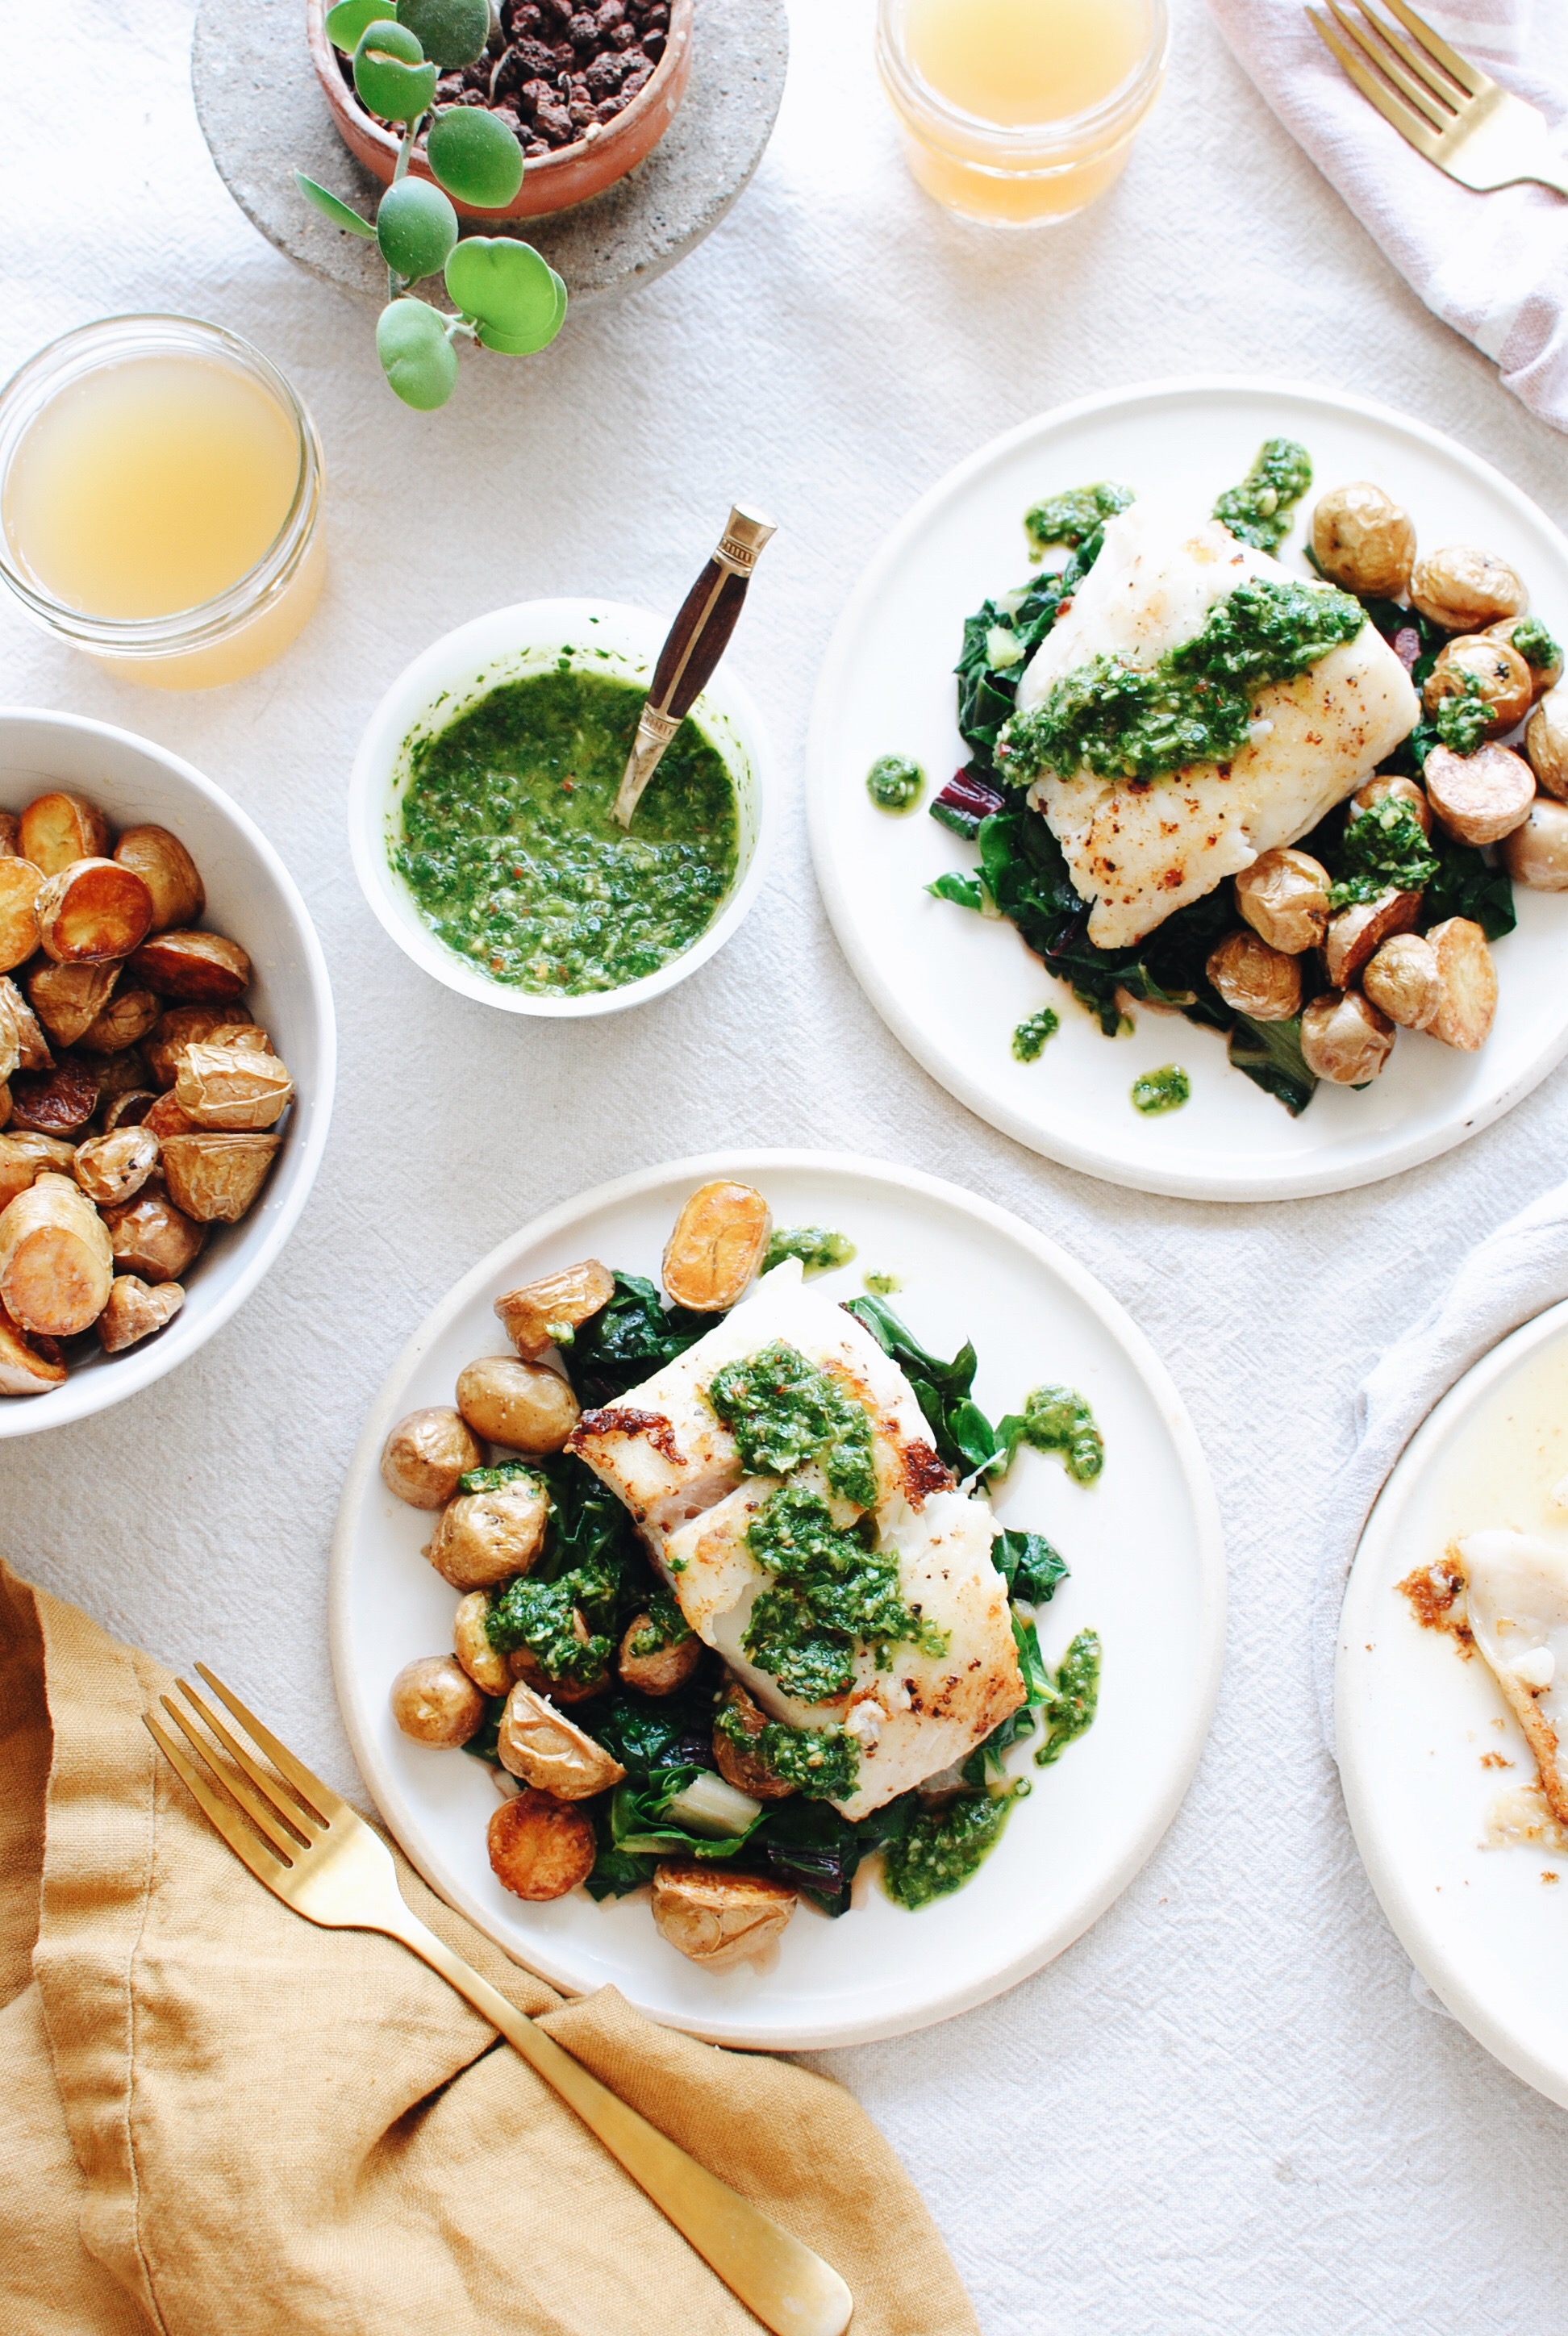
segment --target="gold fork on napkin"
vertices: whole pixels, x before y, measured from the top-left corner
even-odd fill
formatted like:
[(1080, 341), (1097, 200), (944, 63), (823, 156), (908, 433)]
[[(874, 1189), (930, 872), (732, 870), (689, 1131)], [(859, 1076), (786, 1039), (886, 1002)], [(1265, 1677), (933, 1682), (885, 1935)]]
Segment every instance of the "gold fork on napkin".
[(250, 1740), (244, 1742), (188, 1681), (178, 1688), (208, 1733), (170, 1696), (160, 1698), (190, 1750), (149, 1711), (144, 1724), (222, 1838), (251, 1873), (292, 1910), (324, 1927), (377, 1931), (400, 1942), (446, 1981), (507, 2039), (576, 2113), (723, 2281), (774, 2336), (842, 2336), (854, 2308), (848, 2286), (831, 2266), (699, 2164), (604, 2086), (422, 1923), (403, 1901), (389, 1848), (358, 1814), (311, 1772), (201, 1663), (198, 1673)]
[(1359, 90), (1416, 150), (1457, 181), (1478, 192), (1531, 180), (1568, 195), (1568, 166), (1553, 150), (1549, 125), (1538, 109), (1505, 90), (1448, 44), (1406, 0), (1383, 0), (1409, 37), (1408, 41), (1362, 0), (1354, 15), (1341, 0), (1326, 0), (1333, 24), (1317, 8), (1306, 10), (1317, 31)]

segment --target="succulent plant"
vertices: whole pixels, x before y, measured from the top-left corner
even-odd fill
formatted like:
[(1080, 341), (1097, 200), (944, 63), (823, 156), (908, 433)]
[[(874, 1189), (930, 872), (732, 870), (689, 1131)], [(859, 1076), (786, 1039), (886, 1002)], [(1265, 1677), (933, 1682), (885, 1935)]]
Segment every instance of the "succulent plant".
[[(355, 90), (369, 112), (404, 129), (393, 179), (372, 221), (302, 171), (294, 173), (301, 193), (333, 225), (376, 243), (388, 273), (388, 300), (376, 323), (376, 350), (388, 384), (404, 403), (422, 412), (441, 406), (451, 394), (458, 375), (457, 343), (466, 338), (504, 354), (534, 354), (553, 340), (565, 318), (569, 295), (561, 278), (531, 246), (510, 237), (461, 238), (453, 197), (478, 209), (499, 209), (516, 196), (525, 169), (520, 147), (506, 127), (481, 107), (453, 107), (432, 114), (438, 73), (471, 63), (483, 52), (491, 27), (489, 0), (339, 0), (324, 20), (329, 39), (352, 62)], [(440, 273), (457, 314), (449, 316), (410, 287)], [(433, 184), (407, 173), (422, 129)]]

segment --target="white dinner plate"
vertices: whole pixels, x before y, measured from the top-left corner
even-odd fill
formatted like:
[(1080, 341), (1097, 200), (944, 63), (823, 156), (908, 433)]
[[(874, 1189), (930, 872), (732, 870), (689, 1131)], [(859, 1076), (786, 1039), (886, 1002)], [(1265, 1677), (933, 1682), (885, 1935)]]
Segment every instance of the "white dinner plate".
[(1516, 2076), (1568, 2107), (1568, 2000), (1562, 1979), (1568, 1951), (1568, 1859), (1540, 1846), (1483, 1847), (1489, 1807), (1501, 1790), (1536, 1780), (1534, 1765), (1490, 1672), (1478, 1656), (1465, 1661), (1450, 1635), (1420, 1627), (1397, 1583), (1441, 1556), (1450, 1539), (1484, 1527), (1507, 1526), (1559, 1539), (1568, 1533), (1568, 1516), (1549, 1497), (1568, 1473), (1568, 1304), (1558, 1304), (1504, 1340), (1465, 1376), (1431, 1414), (1389, 1477), (1363, 1533), (1348, 1589), (1339, 1630), (1336, 1685), (1337, 1752), (1357, 1844), (1385, 1913), (1417, 1970), (1456, 2019)]
[[(1493, 1034), (1476, 1055), (1460, 1054), (1422, 1035), (1400, 1032), (1388, 1070), (1364, 1092), (1321, 1085), (1300, 1120), (1229, 1065), (1221, 1036), (1142, 1008), (1134, 1037), (1108, 1041), (1008, 926), (928, 896), (924, 888), (945, 870), (972, 868), (976, 849), (924, 814), (892, 816), (872, 805), (863, 783), (872, 762), (888, 752), (913, 756), (930, 778), (925, 804), (969, 757), (956, 726), (954, 668), (967, 614), (1031, 576), (1021, 521), (1028, 505), (1058, 489), (1110, 477), (1144, 492), (1183, 482), (1199, 513), (1249, 469), (1265, 436), (1292, 435), (1309, 447), (1316, 479), (1280, 558), (1308, 574), (1301, 552), (1317, 492), (1357, 478), (1374, 479), (1412, 513), (1423, 548), (1472, 540), (1516, 564), (1552, 632), (1568, 639), (1568, 541), (1534, 505), (1492, 467), (1442, 434), (1364, 399), (1290, 383), (1203, 379), (1125, 388), (1059, 408), (983, 446), (925, 496), (877, 552), (840, 621), (818, 687), (810, 752), (811, 831), (817, 874), (837, 936), (869, 998), (910, 1053), (963, 1104), (1017, 1140), (1067, 1165), (1141, 1190), (1214, 1200), (1256, 1201), (1339, 1191), (1378, 1180), (1437, 1155), (1492, 1122), (1531, 1090), (1568, 1051), (1568, 900), (1517, 888), (1518, 930), (1496, 946), (1501, 998)], [(1184, 1108), (1144, 1119), (1129, 1101), (1135, 1077), (1174, 1060), (1190, 1073), (1193, 1095)], [(1063, 1025), (1034, 1064), (1013, 1059), (1014, 1027), (1048, 1002)]]
[[(1222, 1658), (1224, 1592), (1220, 1527), (1204, 1460), (1184, 1406), (1144, 1338), (1092, 1277), (1043, 1236), (1001, 1210), (912, 1170), (831, 1153), (739, 1151), (660, 1167), (600, 1188), (541, 1217), (485, 1259), (435, 1308), (391, 1372), (359, 1441), (343, 1497), (333, 1557), (331, 1632), (339, 1697), (358, 1763), (387, 1825), (430, 1884), (521, 1961), (573, 1994), (609, 1982), (655, 2019), (723, 2043), (777, 2049), (842, 2045), (900, 2034), (979, 2003), (1033, 1971), (1075, 1940), (1127, 1885), (1158, 1842), (1183, 1796), (1208, 1728)], [(744, 1178), (765, 1192), (778, 1224), (820, 1223), (847, 1233), (860, 1255), (818, 1285), (847, 1299), (870, 1269), (903, 1278), (896, 1303), (921, 1341), (945, 1356), (972, 1336), (980, 1355), (976, 1399), (996, 1417), (1042, 1382), (1067, 1382), (1087, 1397), (1104, 1430), (1107, 1458), (1099, 1482), (1082, 1489), (1053, 1457), (1023, 1452), (998, 1503), (1006, 1522), (1046, 1532), (1066, 1557), (1072, 1575), (1040, 1614), (1043, 1651), (1053, 1664), (1082, 1627), (1097, 1629), (1104, 1647), (1101, 1700), (1095, 1725), (1048, 1770), (1034, 1769), (1025, 1744), (1011, 1757), (1034, 1786), (974, 1881), (914, 1914), (889, 1901), (869, 1864), (857, 1878), (851, 1913), (832, 1922), (803, 1902), (770, 1968), (704, 1972), (660, 1938), (645, 1892), (598, 1905), (580, 1889), (550, 1904), (529, 1904), (505, 1893), (489, 1870), (484, 1834), (497, 1792), (482, 1763), (403, 1737), (389, 1716), (391, 1681), (407, 1660), (448, 1649), (456, 1595), (420, 1555), (434, 1519), (401, 1504), (381, 1484), (377, 1458), (389, 1428), (413, 1406), (451, 1403), (456, 1373), (472, 1358), (505, 1348), (491, 1306), (504, 1289), (587, 1256), (656, 1278), (667, 1231), (689, 1192), (714, 1176)]]

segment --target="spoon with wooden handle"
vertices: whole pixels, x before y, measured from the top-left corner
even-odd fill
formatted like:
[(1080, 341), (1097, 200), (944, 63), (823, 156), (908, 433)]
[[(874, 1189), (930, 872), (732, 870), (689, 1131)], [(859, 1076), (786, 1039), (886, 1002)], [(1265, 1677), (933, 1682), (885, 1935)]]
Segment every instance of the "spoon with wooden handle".
[(758, 557), (777, 529), (769, 518), (735, 505), (716, 549), (683, 605), (664, 644), (639, 720), (636, 740), (614, 805), (615, 819), (628, 830), (638, 802), (681, 723), (716, 667), (736, 624)]

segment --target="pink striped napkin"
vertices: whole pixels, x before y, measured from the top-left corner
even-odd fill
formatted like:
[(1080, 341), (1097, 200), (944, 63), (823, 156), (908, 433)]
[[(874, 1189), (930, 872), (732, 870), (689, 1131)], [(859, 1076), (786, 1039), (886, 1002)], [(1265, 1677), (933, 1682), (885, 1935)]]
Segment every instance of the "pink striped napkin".
[[(1553, 426), (1568, 432), (1568, 198), (1533, 185), (1476, 194), (1456, 184), (1412, 150), (1360, 95), (1320, 42), (1300, 0), (1208, 0), (1226, 41), (1274, 111), (1427, 307), (1498, 364), (1505, 384)], [(1553, 126), (1559, 151), (1568, 156), (1568, 0), (1445, 0), (1421, 12), (1438, 32), (1505, 85), (1538, 106)]]

